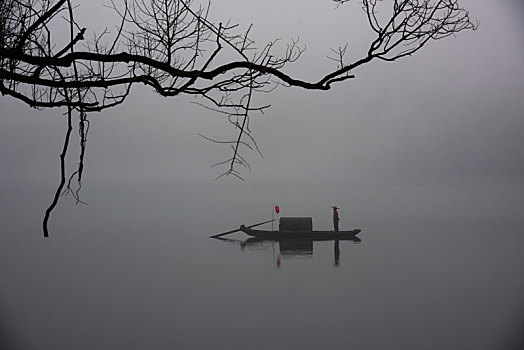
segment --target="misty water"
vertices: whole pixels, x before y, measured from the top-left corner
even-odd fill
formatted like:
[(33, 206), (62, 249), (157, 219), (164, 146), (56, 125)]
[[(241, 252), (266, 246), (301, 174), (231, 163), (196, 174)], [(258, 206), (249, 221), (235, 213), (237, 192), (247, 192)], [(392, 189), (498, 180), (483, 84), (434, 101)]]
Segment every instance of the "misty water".
[[(62, 197), (50, 220), (50, 238), (42, 238), (42, 219), (59, 182), (59, 156), (67, 129), (62, 110), (35, 111), (5, 95), (0, 103), (0, 350), (199, 349), (518, 350), (524, 349), (524, 169), (523, 120), (524, 61), (522, 0), (464, 0), (473, 20), (481, 23), (479, 30), (426, 45), (421, 53), (390, 64), (368, 64), (345, 84), (337, 84), (327, 94), (280, 88), (269, 95), (257, 95), (256, 104), (273, 106), (263, 117), (252, 118), (253, 133), (265, 157), (245, 155), (253, 167), (245, 182), (229, 178), (213, 181), (222, 170), (208, 166), (229, 157), (228, 150), (205, 142), (198, 133), (223, 141), (238, 136), (225, 120), (194, 105), (192, 98), (161, 99), (150, 90), (135, 86), (127, 102), (115, 109), (89, 114), (90, 125), (81, 196), (88, 205), (76, 205), (71, 197)], [(328, 59), (334, 48), (348, 46), (349, 63), (366, 55), (370, 43), (360, 2), (350, 2), (356, 11), (336, 10), (326, 2), (226, 2), (217, 2), (213, 23), (230, 18), (246, 30), (252, 22), (259, 49), (269, 40), (281, 38), (282, 50), (297, 37), (307, 48), (300, 61), (284, 70), (294, 78), (316, 82), (337, 64)], [(273, 204), (279, 204), (283, 216), (311, 216), (316, 229), (331, 229), (331, 205), (340, 206), (341, 229), (361, 228), (360, 242), (323, 242), (293, 248), (270, 242), (243, 244), (247, 237), (237, 232), (219, 241), (208, 236), (271, 218)], [(82, 22), (91, 37), (95, 26), (112, 30), (115, 21), (104, 21), (104, 12), (85, 0), (77, 13), (97, 22)], [(79, 136), (72, 137), (67, 160), (68, 177), (77, 169)], [(77, 119), (72, 135), (78, 135)]]
[[(89, 206), (76, 206), (64, 198), (51, 218), (51, 238), (41, 238), (40, 220), (53, 188), (9, 188), (2, 198), (2, 243), (0, 247), (0, 317), (2, 349), (412, 349), (517, 349), (522, 343), (522, 327), (524, 319), (524, 244), (522, 208), (523, 184), (517, 180), (502, 183), (487, 179), (473, 182), (421, 185), (407, 184), (369, 186), (365, 188), (288, 185), (286, 198), (279, 198), (283, 190), (267, 184), (229, 182), (90, 185), (84, 194)], [(341, 228), (362, 227), (361, 242), (340, 241), (337, 253), (333, 240), (299, 247), (280, 246), (278, 242), (243, 243), (248, 237), (238, 232), (224, 240), (209, 239), (210, 235), (270, 218), (275, 199), (286, 216), (312, 215), (315, 229), (330, 229), (331, 204), (322, 197), (336, 191), (347, 205), (340, 208)]]

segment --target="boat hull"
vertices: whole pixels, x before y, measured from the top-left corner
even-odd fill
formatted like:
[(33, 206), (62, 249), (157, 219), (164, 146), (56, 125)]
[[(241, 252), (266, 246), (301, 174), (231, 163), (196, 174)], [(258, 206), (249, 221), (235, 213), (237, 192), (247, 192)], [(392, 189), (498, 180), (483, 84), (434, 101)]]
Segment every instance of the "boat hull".
[(246, 227), (242, 224), (240, 230), (250, 236), (263, 239), (284, 240), (298, 239), (313, 240), (339, 240), (356, 238), (354, 237), (362, 231), (360, 229), (356, 229), (348, 231), (340, 231), (336, 232), (332, 231), (279, 231), (257, 230)]

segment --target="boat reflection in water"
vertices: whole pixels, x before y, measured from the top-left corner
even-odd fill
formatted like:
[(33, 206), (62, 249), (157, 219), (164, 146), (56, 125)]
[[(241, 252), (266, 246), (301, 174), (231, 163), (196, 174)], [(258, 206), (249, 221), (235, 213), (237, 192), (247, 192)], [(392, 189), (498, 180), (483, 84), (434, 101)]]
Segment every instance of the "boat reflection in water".
[[(238, 244), (243, 252), (244, 250), (252, 248), (256, 250), (267, 248), (272, 248), (275, 262), (278, 269), (281, 265), (281, 258), (312, 258), (314, 250), (314, 242), (319, 240), (307, 239), (296, 239), (296, 238), (288, 240), (284, 239), (270, 239), (254, 237), (245, 240), (239, 240), (223, 238), (215, 238), (222, 241)], [(336, 267), (340, 266), (340, 241), (350, 241), (354, 243), (359, 243), (363, 240), (359, 238), (355, 236), (346, 238), (334, 240), (333, 247), (333, 265)], [(278, 246), (274, 245), (278, 242)]]

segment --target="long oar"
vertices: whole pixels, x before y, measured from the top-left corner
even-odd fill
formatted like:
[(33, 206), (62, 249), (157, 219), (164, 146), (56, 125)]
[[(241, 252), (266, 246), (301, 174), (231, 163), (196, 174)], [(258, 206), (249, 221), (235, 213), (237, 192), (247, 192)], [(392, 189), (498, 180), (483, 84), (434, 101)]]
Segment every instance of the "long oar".
[[(237, 229), (225, 232), (211, 236), (209, 237), (212, 238), (217, 238), (222, 236), (240, 231), (240, 227), (239, 229)], [(274, 221), (276, 219), (271, 219), (273, 220), (270, 220), (255, 224), (248, 226), (247, 227), (247, 228), (251, 228), (264, 224)]]

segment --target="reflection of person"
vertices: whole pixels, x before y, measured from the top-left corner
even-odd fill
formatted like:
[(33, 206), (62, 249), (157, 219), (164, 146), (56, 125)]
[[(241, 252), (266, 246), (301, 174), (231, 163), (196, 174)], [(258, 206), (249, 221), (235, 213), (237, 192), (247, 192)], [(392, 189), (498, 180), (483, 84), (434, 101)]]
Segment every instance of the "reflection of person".
[(337, 267), (340, 265), (340, 254), (339, 243), (339, 239), (335, 240), (334, 249), (334, 266)]
[(339, 217), (338, 210), (339, 208), (335, 206), (332, 206), (333, 210), (333, 218), (334, 230), (335, 232), (339, 232)]

